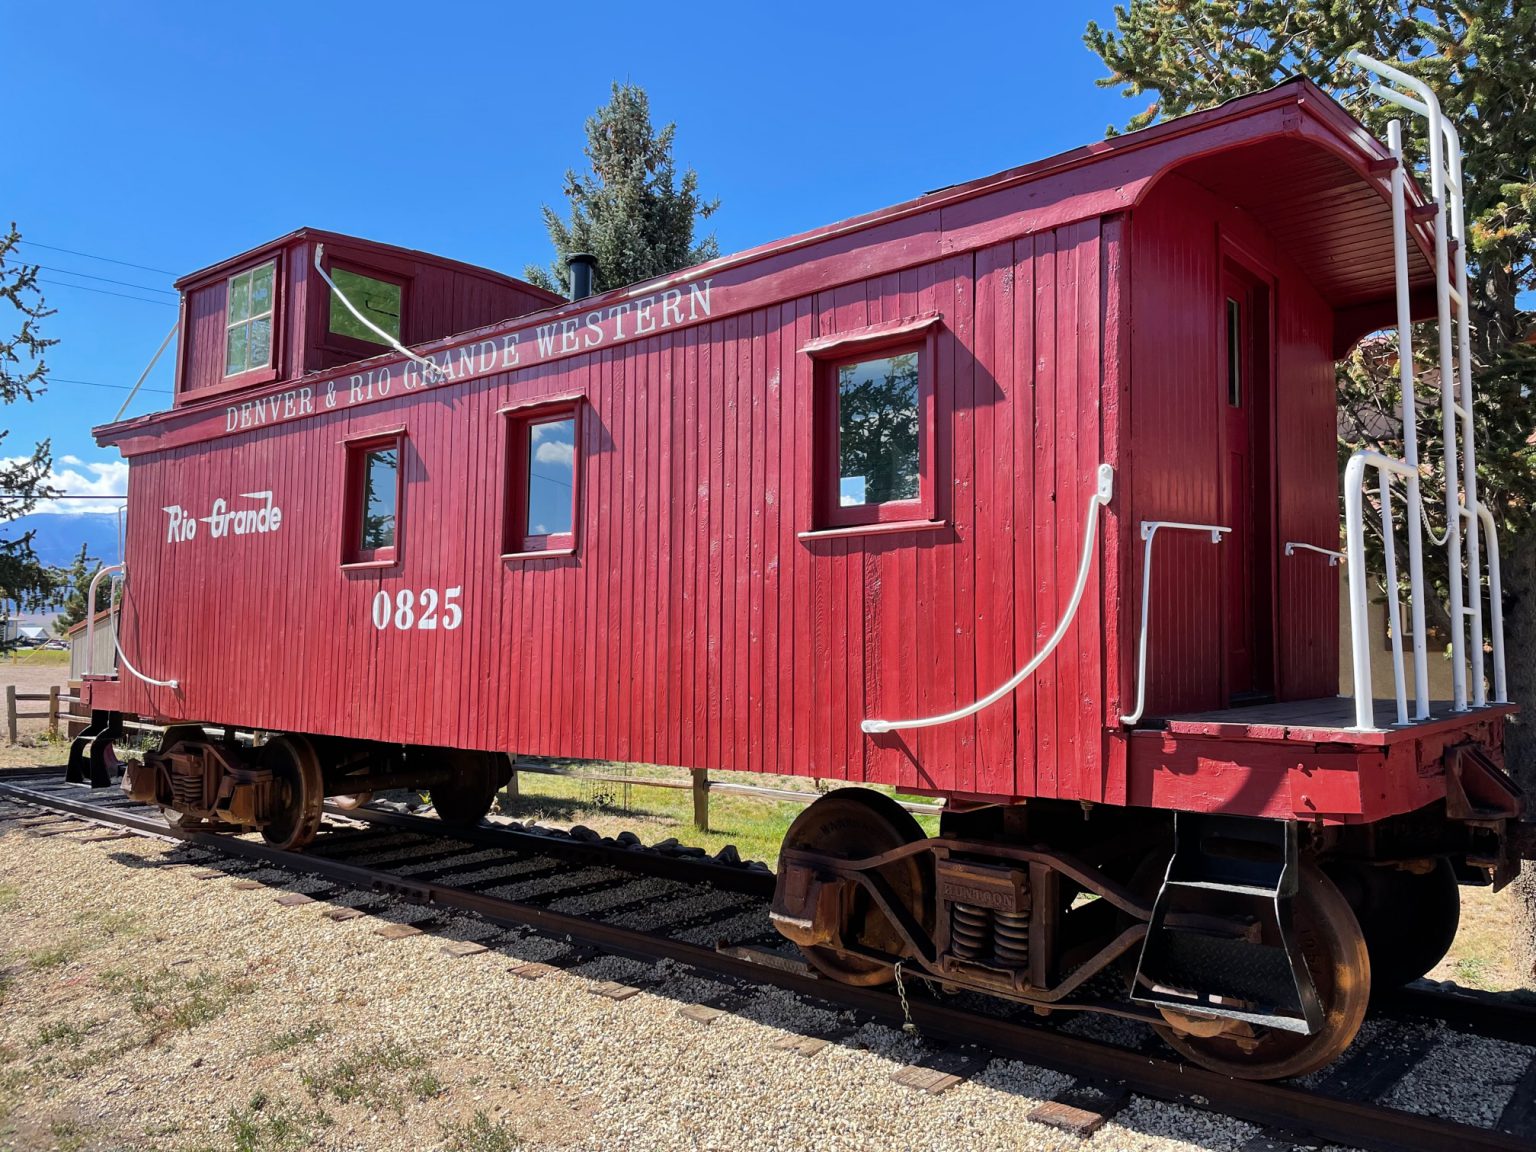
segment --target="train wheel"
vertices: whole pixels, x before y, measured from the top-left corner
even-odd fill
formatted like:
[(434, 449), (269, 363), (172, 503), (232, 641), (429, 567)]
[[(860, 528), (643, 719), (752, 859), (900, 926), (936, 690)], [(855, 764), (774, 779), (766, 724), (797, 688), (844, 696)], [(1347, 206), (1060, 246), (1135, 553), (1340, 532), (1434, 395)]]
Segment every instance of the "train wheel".
[[(783, 847), (803, 849), (845, 859), (858, 859), (878, 855), (925, 838), (925, 832), (912, 816), (884, 794), (863, 788), (843, 788), (824, 795), (798, 816), (785, 835)], [(903, 939), (861, 886), (854, 890), (842, 928), (844, 937), (872, 950), (900, 956), (904, 949)], [(889, 982), (895, 973), (892, 965), (818, 945), (801, 948), (809, 963), (833, 979), (852, 985), (876, 985)], [(928, 918), (927, 877), (915, 857), (909, 857), (885, 868), (882, 873), (914, 917), (922, 922)]]
[(1439, 857), (1428, 871), (1418, 872), (1354, 861), (1332, 861), (1325, 867), (1355, 911), (1369, 951), (1373, 986), (1379, 991), (1401, 987), (1424, 976), (1444, 958), (1455, 939), (1460, 919), (1460, 893), (1455, 873), (1449, 858)]
[(273, 772), (275, 784), (275, 813), (261, 829), (262, 836), (270, 845), (286, 850), (300, 850), (313, 841), (320, 827), (324, 799), (321, 767), (313, 746), (301, 736), (284, 735), (272, 738), (261, 748), (261, 764)]
[(491, 753), (453, 750), (434, 750), (434, 756), (443, 758), (449, 769), (448, 779), (432, 787), (429, 793), (439, 819), (454, 825), (472, 826), (481, 822), (491, 809), (498, 784), (495, 755)]
[(1312, 1036), (1164, 1011), (1169, 1024), (1156, 1027), (1166, 1042), (1187, 1059), (1213, 1071), (1243, 1079), (1279, 1079), (1304, 1075), (1332, 1063), (1353, 1041), (1364, 1019), (1370, 995), (1371, 969), (1363, 933), (1353, 912), (1339, 888), (1314, 864), (1302, 866), (1300, 889), (1293, 905), (1295, 937), (1324, 1011), (1324, 1025)]

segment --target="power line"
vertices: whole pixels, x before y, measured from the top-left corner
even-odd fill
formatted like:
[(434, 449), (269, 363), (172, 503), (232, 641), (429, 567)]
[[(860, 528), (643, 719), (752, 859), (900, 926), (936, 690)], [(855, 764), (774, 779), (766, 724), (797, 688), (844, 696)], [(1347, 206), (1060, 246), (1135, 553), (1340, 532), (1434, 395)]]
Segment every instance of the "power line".
[(75, 284), (69, 282), (52, 280), (39, 277), (40, 282), (58, 286), (65, 286), (85, 291), (149, 303), (153, 303), (171, 307), (178, 307), (176, 303), (166, 300), (157, 300), (152, 298), (137, 296)]
[(173, 291), (135, 283), (123, 281), (40, 264), (35, 266), (40, 269), (99, 281), (132, 288), (144, 291), (154, 292), (174, 296), (179, 295)]
[(166, 270), (105, 257), (89, 253), (53, 246), (30, 240), (23, 239), (18, 242), (29, 247), (36, 247), (86, 258), (157, 273), (174, 277), (178, 274)]
[(0, 499), (29, 500), (36, 500), (40, 502), (51, 500), (64, 500), (68, 499), (91, 500), (126, 499), (126, 494), (100, 494), (96, 495), (82, 494), (59, 494), (46, 496), (42, 495), (18, 493), (0, 493)]
[[(131, 386), (120, 384), (115, 384), (51, 376), (45, 378), (46, 383), (58, 383), (82, 385), (120, 390), (131, 390)], [(139, 391), (172, 394), (172, 389), (152, 387), (141, 387)]]

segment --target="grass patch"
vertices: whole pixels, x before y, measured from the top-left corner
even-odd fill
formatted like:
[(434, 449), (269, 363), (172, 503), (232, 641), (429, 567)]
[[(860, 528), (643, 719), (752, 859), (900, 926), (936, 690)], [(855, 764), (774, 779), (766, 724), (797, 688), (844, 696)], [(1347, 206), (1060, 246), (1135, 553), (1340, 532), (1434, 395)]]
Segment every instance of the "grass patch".
[(39, 1028), (34, 1047), (39, 1048), (61, 1043), (73, 1048), (79, 1048), (90, 1030), (66, 1021), (47, 1023)]
[(31, 953), (28, 958), (28, 964), (33, 970), (44, 971), (64, 966), (73, 961), (86, 950), (85, 940), (81, 937), (71, 936), (56, 945)]
[(0, 659), (0, 666), (24, 665), (29, 666), (69, 666), (71, 652), (67, 649), (23, 648), (14, 648), (7, 651)]
[[(553, 764), (572, 770), (631, 776), (633, 783), (619, 784), (525, 772), (518, 775), (519, 795), (513, 799), (504, 792), (498, 796), (499, 811), (515, 819), (563, 825), (582, 824), (608, 837), (628, 829), (649, 845), (673, 836), (684, 844), (700, 847), (713, 854), (733, 844), (744, 859), (757, 859), (775, 866), (785, 830), (804, 809), (804, 804), (720, 793), (710, 795), (710, 832), (699, 832), (693, 825), (693, 794), (687, 789), (647, 787), (646, 780), (687, 781), (687, 771), (642, 764)], [(836, 781), (812, 781), (799, 777), (742, 772), (710, 772), (711, 781), (750, 784), (807, 791), (809, 798), (840, 786)], [(938, 817), (925, 815), (916, 818), (927, 834), (937, 834)], [(927, 798), (902, 796), (886, 786), (874, 789), (904, 800), (931, 801)]]
[(441, 1094), (446, 1086), (427, 1066), (426, 1058), (391, 1040), (356, 1050), (319, 1070), (301, 1074), (301, 1080), (317, 1101), (327, 1096), (342, 1104), (361, 1103), (374, 1110), (388, 1106), (397, 1112), (403, 1111), (407, 1093), (421, 1101)]
[(442, 1124), (441, 1130), (449, 1152), (512, 1152), (523, 1147), (523, 1142), (504, 1121), (493, 1122), (485, 1111), (477, 1111), (471, 1120), (462, 1123)]
[(327, 1025), (319, 1021), (312, 1021), (300, 1027), (283, 1033), (268, 1043), (266, 1050), (272, 1053), (285, 1053), (307, 1046), (329, 1031)]
[(130, 1008), (136, 1016), (149, 1025), (152, 1038), (178, 1031), (189, 1031), (220, 1016), (232, 1002), (253, 990), (254, 986), (249, 980), (231, 979), (207, 971), (185, 978), (165, 966), (152, 973), (128, 975), (108, 972), (103, 979), (108, 990), (125, 995)]
[(0, 911), (8, 911), (14, 909), (19, 902), (20, 890), (19, 886), (11, 884), (0, 884)]
[(272, 1100), (264, 1093), (257, 1092), (241, 1109), (231, 1109), (226, 1119), (226, 1131), (236, 1152), (284, 1152), (312, 1147), (315, 1133), (332, 1122), (330, 1117), (322, 1111), (309, 1112), (290, 1102)]
[(92, 929), (112, 938), (137, 935), (142, 931), (141, 917), (139, 913), (126, 909), (111, 909), (103, 912), (84, 911), (77, 914), (75, 918), (77, 923), (90, 925)]
[(48, 1128), (54, 1141), (53, 1148), (56, 1152), (77, 1152), (85, 1145), (85, 1132), (81, 1125), (72, 1121), (53, 1121)]

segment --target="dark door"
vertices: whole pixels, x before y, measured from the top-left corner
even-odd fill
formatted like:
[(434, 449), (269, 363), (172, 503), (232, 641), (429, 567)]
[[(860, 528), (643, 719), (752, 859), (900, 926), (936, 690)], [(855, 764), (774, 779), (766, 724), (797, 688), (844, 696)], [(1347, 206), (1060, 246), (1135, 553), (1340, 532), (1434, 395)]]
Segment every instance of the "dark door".
[(1220, 546), (1223, 569), (1221, 617), (1225, 656), (1224, 695), (1232, 704), (1255, 703), (1273, 696), (1272, 542), (1269, 444), (1270, 296), (1267, 284), (1231, 263), (1224, 270), (1220, 321), (1221, 503), (1223, 522), (1233, 530)]

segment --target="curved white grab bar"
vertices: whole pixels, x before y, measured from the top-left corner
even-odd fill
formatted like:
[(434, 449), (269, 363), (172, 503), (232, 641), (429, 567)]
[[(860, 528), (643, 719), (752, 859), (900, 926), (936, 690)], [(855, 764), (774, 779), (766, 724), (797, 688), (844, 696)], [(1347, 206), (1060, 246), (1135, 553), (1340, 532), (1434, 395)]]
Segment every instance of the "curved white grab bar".
[[(102, 578), (112, 573), (120, 573), (126, 578), (125, 563), (101, 566), (93, 576), (87, 595), (86, 675), (93, 674), (95, 610), (96, 592)], [(113, 609), (111, 625), (113, 644), (120, 663), (129, 673), (149, 685), (176, 689), (180, 687), (178, 679), (157, 680), (138, 671), (125, 655), (121, 646), (116, 625), (117, 613)]]
[(1140, 722), (1145, 706), (1146, 666), (1148, 639), (1150, 586), (1153, 543), (1158, 531), (1165, 528), (1179, 530), (1209, 532), (1213, 543), (1220, 543), (1223, 535), (1232, 532), (1231, 527), (1196, 523), (1168, 521), (1142, 521), (1140, 528), (1142, 538), (1145, 542), (1138, 649), (1137, 684), (1137, 696), (1134, 711), (1120, 716), (1121, 722), (1131, 727)]
[(1339, 562), (1348, 559), (1345, 553), (1298, 541), (1287, 541), (1284, 546), (1284, 555), (1288, 557), (1294, 555), (1297, 550), (1303, 550), (1322, 555), (1328, 558), (1330, 567), (1336, 567)]
[(861, 730), (868, 734), (879, 734), (897, 730), (933, 727), (963, 719), (980, 711), (1001, 699), (1015, 689), (1036, 670), (1060, 643), (1074, 619), (1084, 593), (1094, 554), (1099, 508), (1107, 504), (1113, 496), (1114, 472), (1109, 464), (1101, 464), (1097, 471), (1097, 487), (1088, 504), (1080, 565), (1069, 603), (1055, 630), (1040, 651), (1012, 677), (986, 696), (966, 706), (944, 714), (920, 718), (897, 720), (868, 719), (861, 722)]

